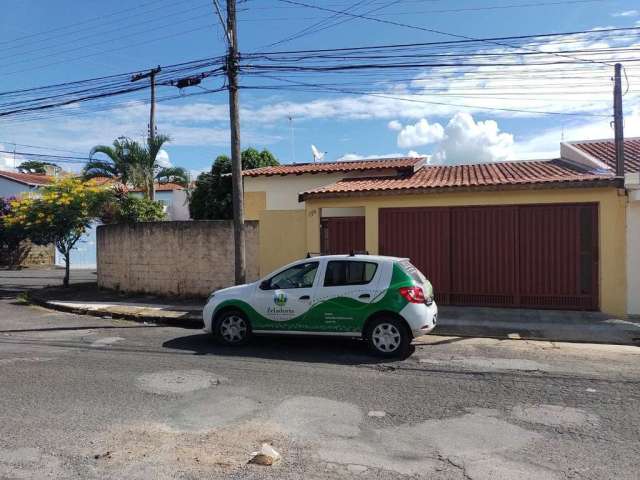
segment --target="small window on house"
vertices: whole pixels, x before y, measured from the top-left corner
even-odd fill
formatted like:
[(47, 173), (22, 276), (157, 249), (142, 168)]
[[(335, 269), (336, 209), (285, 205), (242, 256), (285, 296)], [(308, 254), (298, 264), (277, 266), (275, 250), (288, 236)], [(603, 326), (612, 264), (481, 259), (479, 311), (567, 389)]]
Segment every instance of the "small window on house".
[(370, 283), (375, 275), (377, 268), (377, 264), (372, 262), (354, 261), (329, 261), (327, 265), (324, 282), (324, 286), (337, 286), (362, 285)]

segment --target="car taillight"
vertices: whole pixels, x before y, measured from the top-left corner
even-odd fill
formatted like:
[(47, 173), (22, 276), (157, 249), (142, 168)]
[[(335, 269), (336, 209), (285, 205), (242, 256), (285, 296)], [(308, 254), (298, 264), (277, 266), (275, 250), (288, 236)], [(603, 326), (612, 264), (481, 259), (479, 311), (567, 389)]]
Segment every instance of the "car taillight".
[(399, 290), (400, 294), (408, 301), (412, 303), (424, 303), (425, 299), (423, 289), (417, 285), (412, 287), (401, 287)]

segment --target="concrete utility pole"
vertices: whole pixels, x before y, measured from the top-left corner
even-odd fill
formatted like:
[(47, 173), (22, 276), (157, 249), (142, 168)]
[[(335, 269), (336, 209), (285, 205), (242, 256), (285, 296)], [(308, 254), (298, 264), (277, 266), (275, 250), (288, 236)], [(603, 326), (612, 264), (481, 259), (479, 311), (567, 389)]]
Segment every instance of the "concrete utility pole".
[(614, 132), (616, 161), (616, 176), (620, 177), (624, 177), (624, 144), (623, 121), (622, 96), (621, 79), (621, 72), (622, 66), (619, 62), (615, 64), (614, 89)]
[(149, 139), (154, 139), (156, 134), (155, 129), (155, 78), (157, 74), (161, 71), (161, 67), (159, 66), (153, 69), (152, 69), (147, 72), (133, 75), (131, 78), (131, 82), (135, 82), (145, 78), (149, 78), (150, 80), (151, 97), (150, 102), (150, 109), (149, 132)]
[[(136, 74), (131, 77), (131, 83), (146, 78), (150, 78), (150, 92), (151, 90), (150, 107), (149, 133), (148, 137), (150, 141), (154, 139), (156, 134), (155, 121), (155, 102), (156, 104), (155, 89), (156, 85), (155, 80), (156, 75), (161, 71), (161, 67), (157, 66), (156, 68), (152, 69), (145, 73)], [(155, 200), (155, 180), (153, 178), (150, 193), (150, 200)]]
[(232, 192), (234, 235), (235, 267), (235, 284), (245, 284), (246, 278), (245, 238), (244, 223), (243, 192), (240, 135), (239, 103), (238, 92), (238, 62), (239, 58), (236, 21), (236, 0), (227, 0), (227, 21), (226, 32), (228, 41), (227, 70), (228, 81), (231, 142), (232, 176)]

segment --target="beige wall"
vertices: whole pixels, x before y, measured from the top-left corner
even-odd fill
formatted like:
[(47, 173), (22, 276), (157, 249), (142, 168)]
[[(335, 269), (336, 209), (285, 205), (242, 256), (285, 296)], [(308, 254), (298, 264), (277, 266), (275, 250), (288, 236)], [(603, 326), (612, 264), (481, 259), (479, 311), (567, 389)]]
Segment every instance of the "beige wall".
[(333, 183), (345, 177), (345, 173), (333, 174), (321, 174), (289, 175), (282, 176), (278, 175), (271, 176), (245, 177), (244, 180), (245, 202), (251, 192), (266, 192), (266, 210), (304, 210), (304, 203), (298, 202), (298, 194), (302, 192)]
[(275, 211), (265, 210), (260, 213), (259, 223), (260, 227), (259, 237), (260, 259), (260, 275), (264, 276), (276, 269), (286, 264), (304, 257), (307, 253), (307, 244), (305, 211), (295, 210)]
[(260, 191), (255, 192), (244, 192), (244, 206), (245, 220), (258, 220), (259, 218), (260, 212), (266, 209), (266, 192)]
[[(233, 230), (231, 221), (178, 221), (174, 222), (146, 222), (129, 225), (111, 225), (97, 227), (97, 252), (98, 286), (125, 291), (184, 297), (208, 295), (211, 291), (234, 285), (234, 265)], [(259, 277), (258, 229), (257, 222), (250, 221), (245, 224), (246, 234), (247, 281), (254, 281)]]
[(626, 223), (625, 212), (626, 198), (615, 189), (610, 188), (563, 189), (444, 193), (368, 196), (357, 196), (329, 199), (312, 199), (306, 201), (307, 221), (307, 251), (319, 251), (320, 243), (320, 209), (330, 207), (365, 207), (365, 221), (366, 249), (372, 254), (378, 254), (378, 209), (386, 207), (411, 207), (450, 206), (549, 203), (599, 202), (599, 235), (600, 257), (599, 267), (600, 303), (602, 311), (616, 315), (623, 315), (627, 314), (626, 241), (625, 237)]

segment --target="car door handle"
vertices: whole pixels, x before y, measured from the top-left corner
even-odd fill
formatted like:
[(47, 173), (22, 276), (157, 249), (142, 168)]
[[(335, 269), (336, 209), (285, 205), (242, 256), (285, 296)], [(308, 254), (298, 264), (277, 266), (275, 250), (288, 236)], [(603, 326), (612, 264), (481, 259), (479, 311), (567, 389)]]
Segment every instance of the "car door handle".
[(303, 295), (299, 297), (299, 300), (309, 300), (310, 298), (310, 296), (308, 295)]
[(365, 294), (361, 294), (358, 298), (362, 299), (369, 298), (370, 298), (370, 294), (366, 293)]

